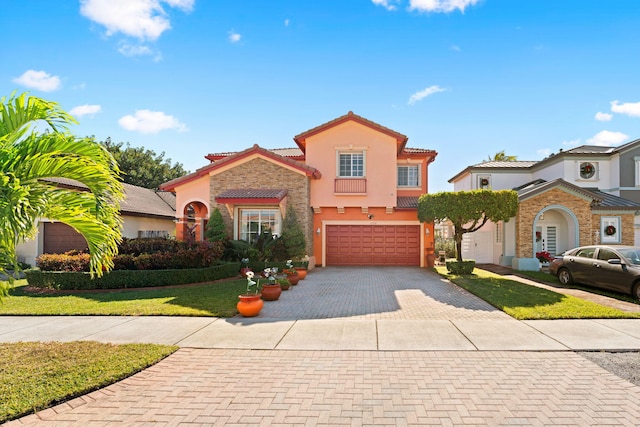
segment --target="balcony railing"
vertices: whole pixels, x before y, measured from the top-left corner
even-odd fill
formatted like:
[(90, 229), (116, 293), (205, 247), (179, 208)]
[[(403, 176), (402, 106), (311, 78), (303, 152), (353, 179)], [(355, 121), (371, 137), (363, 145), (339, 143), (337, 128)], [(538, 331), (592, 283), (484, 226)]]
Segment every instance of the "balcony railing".
[(367, 191), (366, 186), (366, 178), (335, 178), (334, 191), (337, 194), (366, 194)]

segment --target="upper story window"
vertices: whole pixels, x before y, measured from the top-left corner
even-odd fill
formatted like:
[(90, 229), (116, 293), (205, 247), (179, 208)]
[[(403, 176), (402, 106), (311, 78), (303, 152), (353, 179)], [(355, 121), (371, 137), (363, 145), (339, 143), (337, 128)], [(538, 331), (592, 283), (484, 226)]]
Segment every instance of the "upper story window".
[(632, 159), (634, 159), (635, 167), (635, 186), (640, 186), (640, 156), (636, 156)]
[(338, 177), (364, 177), (365, 172), (364, 163), (364, 152), (358, 152), (356, 153), (339, 153), (338, 166)]
[(479, 175), (477, 178), (477, 188), (480, 189), (491, 189), (491, 176), (489, 175)]
[(398, 166), (397, 171), (398, 187), (420, 187), (420, 167), (417, 165), (410, 165), (404, 166)]
[(581, 179), (589, 180), (597, 178), (597, 163), (589, 162), (579, 162), (579, 174)]

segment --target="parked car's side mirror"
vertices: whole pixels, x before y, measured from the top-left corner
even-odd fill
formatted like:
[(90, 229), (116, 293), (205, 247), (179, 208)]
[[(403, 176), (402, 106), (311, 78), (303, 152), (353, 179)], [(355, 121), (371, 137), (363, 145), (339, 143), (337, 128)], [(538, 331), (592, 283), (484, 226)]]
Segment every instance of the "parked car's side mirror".
[(620, 260), (622, 259), (615, 258), (614, 259), (610, 259), (607, 261), (609, 264), (616, 265), (621, 265), (625, 264)]

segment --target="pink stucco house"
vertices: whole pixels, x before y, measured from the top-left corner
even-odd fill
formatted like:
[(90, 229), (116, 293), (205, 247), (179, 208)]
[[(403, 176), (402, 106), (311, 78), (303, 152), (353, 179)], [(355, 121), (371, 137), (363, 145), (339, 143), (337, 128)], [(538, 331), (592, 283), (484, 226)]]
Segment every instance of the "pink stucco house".
[(179, 239), (189, 233), (203, 240), (206, 221), (212, 209), (220, 208), (230, 237), (236, 239), (252, 239), (266, 227), (276, 234), (280, 234), (282, 220), (288, 207), (295, 209), (307, 237), (310, 265), (402, 265), (425, 266), (434, 258), (433, 224), (421, 224), (417, 218), (417, 199), (428, 190), (428, 167), (438, 154), (433, 150), (406, 147), (408, 137), (350, 112), (342, 116), (295, 136), (296, 147), (283, 149), (266, 149), (256, 145), (239, 152), (216, 153), (205, 156), (210, 163), (190, 174), (163, 184), (161, 190), (174, 192), (176, 196), (176, 235)]

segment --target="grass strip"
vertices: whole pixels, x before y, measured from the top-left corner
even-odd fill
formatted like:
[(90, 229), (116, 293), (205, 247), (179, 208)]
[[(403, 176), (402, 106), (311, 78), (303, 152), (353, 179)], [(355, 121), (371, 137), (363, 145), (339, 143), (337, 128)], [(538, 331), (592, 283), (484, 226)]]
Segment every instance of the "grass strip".
[(26, 415), (98, 389), (123, 379), (147, 367), (156, 363), (178, 349), (174, 346), (143, 344), (112, 345), (83, 341), (67, 343), (51, 342), (45, 343), (25, 342), (0, 344), (0, 419), (0, 423)]
[(484, 270), (475, 269), (473, 275), (463, 276), (452, 275), (447, 272), (446, 267), (439, 266), (435, 269), (440, 275), (482, 299), (513, 317), (519, 320), (548, 319), (575, 319), (598, 318), (640, 318), (640, 313), (631, 313), (604, 306), (575, 297), (558, 293), (505, 278), (501, 276)]
[(240, 279), (193, 286), (100, 292), (93, 291), (70, 293), (36, 293), (26, 292), (26, 280), (16, 281), (8, 296), (0, 302), (0, 315), (147, 315), (231, 317), (237, 314), (236, 306), (239, 294), (246, 290), (246, 280)]

